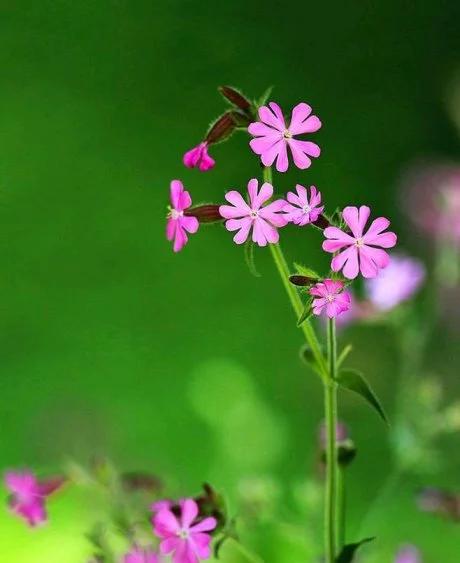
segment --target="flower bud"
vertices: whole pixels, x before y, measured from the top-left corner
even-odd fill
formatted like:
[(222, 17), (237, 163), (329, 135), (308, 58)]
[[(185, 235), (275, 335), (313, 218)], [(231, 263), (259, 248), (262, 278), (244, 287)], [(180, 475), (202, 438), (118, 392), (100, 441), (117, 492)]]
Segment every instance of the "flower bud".
[(205, 137), (205, 141), (208, 145), (217, 143), (223, 141), (231, 135), (235, 131), (236, 123), (232, 111), (228, 111), (218, 118), (210, 127)]
[(318, 218), (317, 220), (312, 223), (314, 225), (320, 229), (323, 230), (330, 226), (331, 226), (330, 222), (323, 213)]
[(316, 280), (313, 278), (301, 275), (291, 275), (290, 277), (289, 275), (289, 280), (293, 285), (301, 287), (306, 286), (312, 285)]
[(233, 88), (229, 86), (220, 86), (219, 89), (220, 93), (229, 101), (234, 105), (245, 112), (250, 111), (251, 106), (251, 102), (244, 97), (240, 92)]
[(214, 223), (218, 222), (223, 221), (223, 219), (219, 212), (219, 206), (212, 204), (204, 204), (204, 205), (193, 207), (188, 209), (184, 211), (184, 216), (192, 216), (197, 218), (200, 223)]

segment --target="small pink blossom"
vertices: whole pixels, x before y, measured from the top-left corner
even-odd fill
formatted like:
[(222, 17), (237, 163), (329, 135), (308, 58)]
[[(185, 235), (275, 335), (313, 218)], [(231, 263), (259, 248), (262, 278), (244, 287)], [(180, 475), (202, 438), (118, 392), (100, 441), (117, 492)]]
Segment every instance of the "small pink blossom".
[(421, 563), (421, 555), (419, 551), (416, 547), (411, 545), (408, 545), (401, 548), (398, 552), (394, 561), (394, 563)]
[(321, 193), (317, 191), (315, 186), (310, 186), (310, 198), (308, 195), (308, 190), (303, 186), (297, 183), (296, 188), (297, 195), (292, 192), (288, 192), (287, 197), (288, 202), (283, 209), (285, 216), (288, 221), (300, 226), (315, 222), (324, 210), (324, 206), (321, 206)]
[(178, 252), (184, 247), (188, 240), (187, 232), (192, 234), (197, 232), (199, 225), (197, 218), (192, 216), (186, 216), (183, 212), (192, 205), (192, 201), (189, 192), (184, 190), (182, 182), (178, 180), (173, 180), (170, 185), (170, 189), (171, 207), (168, 216), (166, 235), (169, 241), (174, 240), (173, 248), (174, 252)]
[(271, 166), (276, 158), (276, 169), (280, 172), (286, 172), (288, 168), (288, 162), (287, 147), (289, 147), (295, 164), (298, 168), (303, 169), (310, 167), (311, 163), (310, 157), (320, 157), (320, 147), (315, 143), (294, 138), (294, 136), (318, 131), (321, 127), (321, 122), (318, 117), (311, 115), (312, 109), (307, 103), (300, 103), (293, 108), (289, 127), (286, 124), (282, 111), (276, 103), (270, 101), (269, 106), (260, 106), (259, 113), (260, 122), (251, 123), (248, 128), (249, 133), (255, 137), (250, 142), (251, 149), (257, 154), (261, 156), (261, 160), (264, 166)]
[(205, 140), (198, 145), (185, 153), (183, 159), (184, 164), (189, 168), (199, 168), (200, 171), (207, 171), (213, 168), (215, 164), (215, 160), (208, 154), (208, 144)]
[(397, 238), (394, 232), (384, 232), (390, 224), (389, 220), (383, 217), (379, 217), (372, 222), (368, 230), (364, 234), (363, 232), (370, 215), (370, 208), (366, 206), (359, 207), (346, 207), (342, 213), (343, 218), (350, 230), (351, 234), (333, 226), (328, 227), (323, 231), (327, 240), (323, 242), (323, 249), (327, 252), (334, 253), (342, 249), (347, 248), (332, 258), (331, 267), (335, 273), (343, 269), (344, 276), (350, 279), (356, 278), (359, 272), (366, 278), (371, 278), (377, 276), (379, 269), (384, 268), (389, 264), (389, 255), (381, 248), (390, 248), (396, 246)]
[(344, 285), (343, 282), (330, 279), (325, 279), (325, 280), (314, 285), (309, 291), (310, 295), (316, 297), (313, 301), (312, 306), (314, 315), (320, 315), (325, 307), (326, 313), (329, 318), (334, 318), (349, 309), (351, 304), (351, 299), (348, 292), (343, 292)]
[(220, 214), (227, 220), (225, 226), (228, 231), (238, 231), (233, 239), (235, 243), (241, 244), (246, 241), (252, 228), (252, 240), (260, 246), (264, 246), (268, 243), (277, 243), (279, 239), (277, 228), (285, 226), (288, 222), (282, 211), (286, 203), (283, 199), (278, 199), (265, 206), (262, 205), (273, 196), (273, 186), (264, 182), (258, 192), (258, 183), (257, 179), (251, 179), (248, 184), (249, 204), (245, 202), (240, 193), (236, 191), (230, 191), (224, 196), (231, 205), (222, 205), (219, 209)]
[(11, 493), (9, 504), (12, 510), (21, 517), (26, 520), (29, 526), (34, 527), (47, 521), (47, 515), (45, 505), (45, 498), (59, 488), (63, 484), (64, 479), (60, 477), (39, 482), (34, 474), (25, 470), (24, 472), (8, 472), (5, 477), (5, 484)]
[(162, 509), (154, 516), (154, 532), (161, 539), (160, 548), (160, 552), (165, 555), (171, 554), (173, 563), (199, 563), (200, 560), (208, 559), (211, 554), (210, 544), (211, 540), (211, 536), (206, 533), (216, 528), (217, 522), (215, 518), (211, 517), (204, 518), (203, 520), (196, 522), (198, 515), (198, 504), (192, 499), (186, 499), (180, 503), (181, 505), (181, 515), (179, 519), (172, 511), (166, 508)]

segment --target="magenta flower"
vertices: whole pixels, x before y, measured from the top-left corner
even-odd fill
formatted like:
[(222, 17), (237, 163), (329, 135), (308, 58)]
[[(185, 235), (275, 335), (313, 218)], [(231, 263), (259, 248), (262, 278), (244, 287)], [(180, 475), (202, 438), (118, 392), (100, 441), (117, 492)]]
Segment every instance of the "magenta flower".
[(199, 223), (196, 217), (184, 215), (184, 211), (191, 206), (192, 202), (189, 192), (184, 190), (182, 182), (178, 180), (173, 180), (170, 185), (170, 190), (171, 206), (168, 215), (166, 234), (168, 241), (174, 240), (173, 248), (174, 252), (178, 252), (184, 247), (188, 240), (187, 232), (192, 233), (196, 233), (199, 227)]
[(159, 511), (154, 518), (154, 533), (162, 540), (160, 544), (160, 552), (165, 555), (171, 554), (173, 563), (197, 563), (201, 560), (210, 558), (211, 553), (210, 546), (211, 536), (204, 532), (209, 532), (215, 528), (217, 524), (216, 518), (208, 517), (195, 523), (198, 515), (198, 504), (192, 499), (187, 499), (181, 502), (181, 515), (179, 519), (172, 511), (166, 508)]
[(273, 186), (268, 183), (263, 183), (259, 192), (257, 179), (251, 179), (248, 184), (249, 204), (245, 202), (240, 193), (236, 191), (230, 191), (225, 196), (226, 200), (233, 205), (223, 205), (219, 207), (220, 214), (227, 220), (225, 226), (228, 231), (238, 231), (233, 239), (235, 243), (241, 244), (246, 241), (252, 227), (252, 240), (260, 246), (264, 246), (268, 243), (277, 243), (279, 239), (277, 228), (285, 226), (288, 222), (282, 211), (287, 202), (279, 198), (265, 206), (262, 205), (273, 196)]
[(280, 172), (286, 172), (288, 168), (288, 162), (287, 147), (289, 146), (295, 165), (302, 170), (311, 166), (311, 157), (320, 157), (320, 147), (313, 142), (295, 139), (294, 135), (317, 132), (321, 127), (321, 123), (317, 116), (311, 115), (312, 109), (307, 103), (300, 103), (293, 108), (289, 128), (286, 124), (282, 111), (276, 103), (270, 102), (269, 107), (263, 106), (259, 108), (259, 117), (261, 122), (251, 123), (248, 128), (249, 133), (255, 137), (250, 142), (251, 149), (257, 154), (261, 156), (261, 160), (264, 166), (271, 166), (276, 158), (276, 169)]
[(343, 218), (350, 230), (351, 234), (333, 226), (327, 227), (323, 233), (328, 240), (323, 242), (323, 249), (327, 252), (334, 253), (342, 249), (346, 248), (332, 259), (331, 266), (333, 271), (338, 272), (343, 268), (343, 275), (350, 279), (356, 278), (359, 272), (366, 278), (371, 278), (377, 276), (379, 269), (384, 268), (389, 264), (389, 255), (381, 248), (390, 248), (395, 246), (398, 237), (392, 232), (383, 232), (390, 224), (389, 220), (383, 217), (379, 217), (372, 222), (368, 230), (364, 234), (363, 232), (370, 214), (370, 208), (366, 206), (359, 207), (346, 207), (342, 213)]
[(199, 168), (200, 171), (207, 171), (213, 168), (215, 164), (215, 160), (208, 154), (208, 144), (205, 140), (198, 145), (185, 153), (183, 157), (183, 161), (185, 165), (189, 168)]
[(283, 209), (285, 216), (288, 221), (300, 226), (303, 226), (309, 223), (314, 223), (319, 217), (324, 210), (324, 206), (321, 206), (321, 193), (317, 191), (315, 186), (310, 186), (310, 198), (308, 195), (308, 190), (303, 186), (297, 183), (296, 187), (297, 195), (292, 192), (288, 192), (287, 197), (288, 202)]
[(401, 548), (398, 552), (394, 561), (394, 563), (421, 563), (421, 556), (419, 550), (413, 546), (409, 545)]
[(369, 299), (376, 309), (383, 311), (387, 311), (407, 300), (417, 291), (423, 282), (425, 277), (425, 268), (421, 262), (411, 257), (399, 255), (393, 255), (390, 264), (375, 278), (366, 280), (366, 292)]
[(137, 547), (131, 551), (124, 556), (124, 563), (160, 563), (160, 560), (158, 556), (155, 552), (149, 550), (145, 550)]
[(25, 471), (23, 472), (8, 472), (5, 477), (5, 483), (11, 494), (9, 501), (10, 508), (18, 515), (27, 521), (29, 526), (34, 527), (47, 521), (47, 515), (45, 505), (45, 498), (59, 488), (65, 480), (61, 477), (39, 482), (33, 473)]
[(343, 282), (330, 279), (325, 279), (324, 282), (320, 282), (314, 285), (309, 291), (310, 295), (316, 297), (312, 303), (312, 310), (315, 315), (320, 315), (325, 307), (326, 313), (329, 318), (334, 318), (349, 309), (351, 304), (351, 299), (348, 292), (343, 292), (344, 285)]

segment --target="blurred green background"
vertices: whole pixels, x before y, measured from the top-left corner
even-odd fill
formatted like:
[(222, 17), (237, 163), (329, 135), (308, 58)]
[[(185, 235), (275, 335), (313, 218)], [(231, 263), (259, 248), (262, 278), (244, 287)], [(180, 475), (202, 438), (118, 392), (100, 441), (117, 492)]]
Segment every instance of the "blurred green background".
[[(0, 8), (0, 115), (0, 319), (1, 359), (0, 396), (1, 468), (29, 466), (43, 473), (56, 472), (67, 458), (86, 462), (96, 455), (108, 455), (121, 469), (148, 469), (162, 476), (176, 495), (196, 493), (204, 479), (227, 491), (235, 506), (240, 480), (264, 477), (274, 481), (283, 495), (278, 508), (280, 520), (293, 501), (293, 490), (315, 470), (316, 431), (322, 415), (321, 387), (315, 376), (299, 363), (297, 352), (303, 342), (266, 250), (255, 253), (260, 279), (249, 276), (241, 251), (221, 227), (202, 228), (180, 255), (174, 255), (163, 234), (170, 179), (181, 178), (196, 201), (222, 201), (225, 189), (242, 187), (261, 170), (242, 133), (211, 151), (218, 164), (207, 175), (182, 167), (182, 154), (201, 139), (207, 125), (225, 107), (215, 88), (228, 82), (255, 98), (269, 85), (276, 86), (272, 97), (285, 108), (307, 100), (324, 123), (316, 138), (324, 152), (308, 171), (293, 171), (275, 179), (280, 192), (297, 182), (317, 184), (332, 207), (365, 203), (389, 218), (408, 252), (423, 253), (401, 212), (398, 192), (401, 173), (410, 161), (421, 156), (457, 158), (459, 138), (444, 106), (447, 84), (460, 61), (459, 2), (274, 2), (106, 1), (66, 1), (4, 2)], [(435, 475), (404, 477), (371, 516), (364, 533), (379, 536), (369, 558), (388, 563), (401, 542), (417, 543), (430, 563), (458, 561), (459, 526), (416, 511), (413, 495), (420, 485), (459, 487), (458, 433), (440, 444), (446, 461)], [(5, 559), (21, 563), (82, 562), (89, 550), (82, 535), (92, 514), (91, 502), (70, 488), (51, 502), (51, 525), (33, 533), (4, 510), (0, 514), (0, 550)], [(359, 400), (343, 395), (340, 415), (349, 425), (360, 452), (350, 472), (350, 536), (356, 539), (361, 519), (390, 472), (391, 459), (386, 428)], [(383, 326), (348, 328), (342, 337), (354, 344), (353, 365), (363, 368), (391, 415), (399, 362), (394, 333)], [(458, 335), (438, 326), (425, 361), (441, 377), (447, 396), (458, 397)], [(322, 269), (329, 261), (320, 249), (321, 233), (288, 228), (281, 238), (288, 257)], [(265, 545), (264, 560), (297, 562), (296, 556), (280, 555)]]

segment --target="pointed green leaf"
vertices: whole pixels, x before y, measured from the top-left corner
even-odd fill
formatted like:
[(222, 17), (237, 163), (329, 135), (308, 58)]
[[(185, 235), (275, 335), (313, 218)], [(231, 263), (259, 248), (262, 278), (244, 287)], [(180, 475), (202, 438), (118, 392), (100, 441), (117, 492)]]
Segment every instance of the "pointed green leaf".
[(369, 384), (364, 377), (362, 373), (356, 370), (347, 368), (339, 371), (336, 380), (340, 386), (358, 394), (366, 400), (376, 411), (383, 420), (388, 424), (388, 420), (384, 410), (375, 394)]
[(267, 103), (268, 99), (270, 96), (273, 89), (273, 86), (269, 86), (260, 97), (256, 102), (256, 107), (257, 109), (262, 106), (263, 106)]
[(312, 269), (303, 265), (298, 263), (294, 263), (294, 267), (297, 273), (310, 278), (319, 279), (320, 277), (318, 273)]
[(258, 271), (255, 265), (254, 252), (254, 243), (249, 239), (244, 246), (244, 254), (246, 263), (251, 274), (256, 277), (261, 277), (261, 275)]
[(353, 348), (351, 344), (347, 344), (349, 345), (345, 346), (339, 355), (337, 359), (337, 366), (340, 367), (348, 356), (352, 350), (352, 348)]
[(311, 303), (311, 299), (309, 299), (306, 303), (303, 311), (297, 322), (297, 326), (299, 326), (304, 322), (309, 319), (312, 315)]
[(351, 563), (353, 560), (357, 550), (364, 544), (374, 541), (375, 537), (370, 537), (362, 540), (358, 542), (352, 544), (348, 544), (343, 547), (339, 555), (336, 559), (336, 563)]

